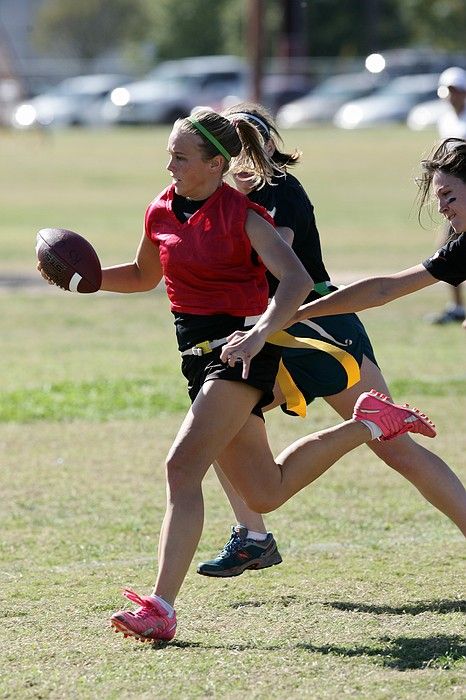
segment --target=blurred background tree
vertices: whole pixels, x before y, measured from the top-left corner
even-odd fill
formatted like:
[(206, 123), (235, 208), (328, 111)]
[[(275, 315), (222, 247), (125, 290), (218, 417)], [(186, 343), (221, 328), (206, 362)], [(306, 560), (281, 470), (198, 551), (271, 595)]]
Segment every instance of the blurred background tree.
[[(228, 53), (246, 55), (250, 2), (255, 0), (122, 0), (45, 0), (39, 10), (34, 33), (36, 44), (51, 54), (51, 49), (89, 60), (109, 49), (126, 49), (144, 41), (153, 44), (152, 61), (190, 56)], [(263, 22), (264, 52), (267, 57), (283, 54), (284, 23), (300, 27), (301, 46), (300, 54), (315, 57), (342, 57), (363, 56), (374, 51), (422, 45), (436, 49), (463, 50), (466, 30), (466, 0), (263, 0)]]
[(158, 0), (154, 3), (149, 0), (148, 6), (151, 17), (151, 26), (157, 52), (158, 59), (179, 58), (189, 56), (219, 54), (224, 52), (225, 37), (230, 29), (222, 23), (221, 16), (226, 4), (232, 0), (191, 0), (187, 2), (173, 2), (173, 0)]
[(462, 0), (398, 0), (398, 10), (403, 22), (410, 28), (411, 41), (435, 48), (456, 51), (464, 51), (466, 32), (466, 2)]
[(359, 56), (391, 47), (405, 46), (409, 39), (409, 27), (400, 18), (399, 5), (405, 0), (313, 0), (306, 5), (309, 50), (313, 56)]
[[(244, 55), (246, 51), (245, 38), (247, 34), (248, 10), (248, 0), (196, 0), (182, 1), (175, 3), (171, 0), (159, 0), (155, 2), (147, 1), (152, 20), (152, 30), (159, 59), (179, 58), (196, 55), (204, 55), (225, 54)], [(282, 11), (282, 0), (265, 0), (264, 5), (264, 35), (266, 39), (266, 55), (274, 55), (280, 26)]]
[(33, 34), (34, 41), (38, 48), (49, 54), (68, 54), (83, 59), (93, 59), (107, 50), (117, 48), (132, 40), (144, 41), (151, 32), (150, 17), (147, 0), (45, 0), (38, 12)]

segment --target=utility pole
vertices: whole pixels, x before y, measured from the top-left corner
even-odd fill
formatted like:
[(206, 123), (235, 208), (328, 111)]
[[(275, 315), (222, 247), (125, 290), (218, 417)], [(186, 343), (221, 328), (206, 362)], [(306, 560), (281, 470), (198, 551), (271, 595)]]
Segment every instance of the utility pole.
[(289, 61), (294, 57), (300, 57), (304, 56), (306, 52), (305, 41), (305, 17), (304, 6), (302, 0), (282, 0), (282, 27), (279, 48), (279, 55), (283, 58)]
[(260, 103), (262, 96), (262, 86), (264, 47), (263, 31), (264, 17), (264, 4), (263, 0), (248, 0), (247, 17), (247, 50), (251, 74), (251, 79), (250, 96), (253, 101)]

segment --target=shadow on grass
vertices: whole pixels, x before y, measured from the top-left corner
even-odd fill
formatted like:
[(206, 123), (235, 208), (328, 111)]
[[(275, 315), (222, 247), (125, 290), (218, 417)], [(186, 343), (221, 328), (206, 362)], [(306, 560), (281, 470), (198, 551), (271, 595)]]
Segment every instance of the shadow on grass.
[[(271, 601), (251, 600), (246, 600), (248, 601), (233, 602), (228, 605), (233, 609), (238, 609), (250, 607), (255, 608), (269, 605)], [(278, 604), (283, 607), (287, 607), (300, 601), (297, 595), (282, 595), (274, 604)]]
[(343, 647), (331, 645), (318, 646), (310, 644), (297, 644), (298, 648), (327, 655), (333, 655), (345, 657), (376, 657), (377, 661), (385, 667), (401, 671), (430, 668), (450, 669), (459, 661), (466, 661), (466, 641), (457, 635), (452, 636), (440, 636), (421, 638), (401, 637), (380, 640), (384, 643), (378, 646), (365, 646)]
[(373, 614), (402, 615), (418, 615), (427, 612), (446, 614), (454, 612), (466, 612), (466, 600), (434, 600), (432, 601), (421, 601), (396, 607), (387, 605), (378, 605), (359, 603), (355, 603), (344, 601), (339, 601), (323, 602), (324, 606), (331, 607), (340, 610), (352, 612), (359, 612)]
[[(371, 645), (342, 646), (334, 645), (318, 645), (302, 642), (295, 645), (296, 649), (308, 651), (312, 653), (350, 658), (355, 657), (367, 657), (379, 665), (399, 671), (417, 670), (431, 668), (447, 670), (463, 664), (466, 660), (466, 640), (458, 635), (440, 635), (424, 637), (381, 637), (378, 642)], [(359, 612), (372, 614), (405, 615), (416, 615), (428, 612), (443, 614), (466, 611), (466, 600), (435, 600), (433, 601), (421, 601), (402, 606), (376, 605), (343, 601), (322, 602), (321, 605), (349, 612)], [(205, 642), (174, 640), (169, 643), (151, 645), (145, 648), (157, 650), (168, 647), (182, 649), (220, 649), (226, 651), (283, 651), (283, 644), (239, 643), (210, 644)], [(261, 601), (249, 600), (231, 604), (231, 608), (260, 607), (268, 603)], [(280, 603), (285, 607), (296, 602), (297, 596), (284, 596)]]
[[(357, 612), (380, 615), (417, 615), (428, 612), (443, 614), (447, 614), (455, 612), (466, 612), (466, 600), (433, 600), (431, 601), (419, 601), (415, 603), (408, 603), (402, 606), (398, 606), (367, 604), (360, 602), (356, 603), (348, 601), (325, 601), (320, 603), (323, 607), (330, 607), (339, 610), (350, 612)], [(250, 600), (232, 603), (228, 606), (234, 609), (247, 608), (256, 608), (268, 605), (270, 601)], [(281, 596), (278, 604), (284, 607), (300, 602), (297, 595)], [(312, 605), (319, 603), (318, 601), (312, 601)]]
[[(464, 639), (456, 635), (449, 636), (442, 635), (429, 637), (412, 637), (382, 638), (378, 645), (368, 646), (363, 645), (346, 647), (334, 645), (314, 645), (310, 643), (297, 643), (294, 648), (318, 654), (349, 658), (358, 657), (366, 657), (374, 659), (376, 663), (386, 668), (403, 671), (433, 668), (447, 670), (466, 661), (466, 644)], [(159, 650), (166, 648), (191, 649), (218, 649), (237, 652), (248, 651), (283, 651), (283, 644), (265, 645), (255, 642), (251, 644), (212, 644), (201, 642), (191, 642), (176, 639), (169, 643), (146, 645), (145, 649)]]

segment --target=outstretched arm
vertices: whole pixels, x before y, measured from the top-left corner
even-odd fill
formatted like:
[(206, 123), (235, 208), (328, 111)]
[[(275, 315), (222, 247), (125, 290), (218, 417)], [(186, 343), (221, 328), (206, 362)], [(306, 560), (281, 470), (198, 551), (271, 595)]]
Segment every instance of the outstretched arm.
[(336, 291), (322, 298), (301, 306), (297, 313), (292, 317), (290, 325), (304, 319), (345, 313), (356, 312), (369, 308), (383, 305), (395, 299), (414, 292), (430, 285), (435, 284), (438, 280), (427, 271), (421, 263), (403, 271), (390, 275), (367, 278), (354, 283)]

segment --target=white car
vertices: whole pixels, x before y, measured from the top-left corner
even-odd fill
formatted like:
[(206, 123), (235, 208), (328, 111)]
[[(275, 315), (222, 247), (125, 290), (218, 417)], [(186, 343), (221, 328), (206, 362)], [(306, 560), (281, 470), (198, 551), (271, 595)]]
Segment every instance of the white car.
[(17, 105), (12, 112), (11, 123), (13, 127), (24, 129), (35, 127), (42, 127), (46, 128), (85, 125), (100, 122), (100, 114), (98, 106), (101, 99), (108, 95), (113, 89), (127, 81), (128, 77), (118, 74), (93, 74), (78, 76), (66, 79), (48, 91)]
[(451, 108), (447, 100), (443, 99), (435, 99), (433, 100), (425, 101), (412, 108), (408, 114), (407, 121), (407, 126), (413, 130), (421, 130), (436, 127), (439, 119), (443, 114)]
[(324, 80), (307, 94), (282, 106), (278, 111), (276, 118), (279, 128), (291, 128), (317, 122), (330, 122), (338, 108), (349, 100), (371, 95), (375, 89), (385, 82), (384, 78), (365, 71), (363, 72), (334, 75)]
[(387, 85), (379, 89), (369, 97), (349, 102), (342, 106), (336, 113), (333, 121), (336, 126), (346, 129), (353, 129), (377, 126), (385, 124), (406, 122), (409, 111), (416, 105), (424, 101), (432, 99), (437, 95), (439, 73), (434, 73), (406, 75), (392, 79)]

